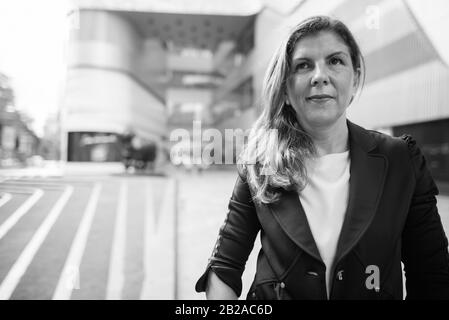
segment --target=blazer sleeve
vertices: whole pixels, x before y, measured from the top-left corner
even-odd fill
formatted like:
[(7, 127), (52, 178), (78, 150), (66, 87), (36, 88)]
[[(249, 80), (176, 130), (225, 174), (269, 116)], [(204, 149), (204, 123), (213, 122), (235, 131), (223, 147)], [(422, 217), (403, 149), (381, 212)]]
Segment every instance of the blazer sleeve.
[(437, 208), (436, 196), (439, 192), (426, 165), (425, 159), (412, 136), (405, 135), (401, 138), (406, 141), (414, 171), (415, 181), (415, 187), (414, 192), (402, 235), (402, 257), (406, 278), (406, 288), (407, 294), (406, 299), (449, 299), (449, 264), (448, 243)]
[(242, 284), (241, 277), (243, 273), (247, 259), (253, 248), (255, 239), (260, 228), (260, 224), (256, 212), (255, 206), (252, 200), (250, 190), (243, 173), (240, 170), (228, 206), (228, 212), (224, 222), (219, 231), (215, 246), (205, 271), (196, 283), (195, 289), (198, 293), (206, 290), (209, 272), (212, 271), (224, 282), (235, 291), (236, 295), (240, 297), (242, 290)]

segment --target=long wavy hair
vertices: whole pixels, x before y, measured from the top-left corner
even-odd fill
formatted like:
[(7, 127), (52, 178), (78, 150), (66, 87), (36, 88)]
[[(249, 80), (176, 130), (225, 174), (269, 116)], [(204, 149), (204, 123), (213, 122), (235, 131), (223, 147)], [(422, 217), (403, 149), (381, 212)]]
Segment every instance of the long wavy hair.
[(253, 200), (262, 203), (273, 203), (280, 199), (281, 189), (302, 191), (307, 182), (306, 159), (315, 157), (316, 151), (310, 135), (301, 126), (298, 121), (296, 112), (291, 105), (286, 104), (287, 80), (291, 73), (291, 62), (292, 54), (298, 41), (307, 36), (314, 35), (322, 31), (331, 31), (341, 38), (348, 47), (355, 72), (359, 74), (358, 89), (362, 89), (365, 78), (365, 62), (358, 45), (349, 29), (341, 21), (325, 16), (315, 16), (305, 20), (294, 27), (281, 44), (273, 56), (267, 69), (263, 83), (261, 101), (263, 111), (252, 127), (248, 138), (248, 142), (239, 157), (238, 162), (239, 170), (243, 171), (250, 186), (254, 191)]

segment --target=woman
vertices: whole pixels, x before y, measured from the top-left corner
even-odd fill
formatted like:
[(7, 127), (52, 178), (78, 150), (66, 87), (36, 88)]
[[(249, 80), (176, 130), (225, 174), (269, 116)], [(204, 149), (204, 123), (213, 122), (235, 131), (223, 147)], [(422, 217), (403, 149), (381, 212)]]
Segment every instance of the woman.
[(258, 255), (256, 276), (247, 295), (247, 299), (403, 299), (401, 261), (405, 265), (407, 298), (449, 298), (449, 265), (448, 244), (437, 209), (435, 196), (438, 190), (426, 166), (424, 158), (411, 136), (395, 138), (361, 128), (346, 119), (346, 110), (364, 81), (364, 61), (354, 37), (344, 24), (328, 17), (311, 17), (298, 25), (275, 54), (267, 71), (263, 87), (264, 112), (256, 122), (238, 169), (239, 174), (229, 205), (229, 211), (206, 271), (198, 281), (196, 287), (197, 292), (206, 291), (207, 299), (238, 299), (242, 290), (241, 275), (257, 234), (260, 230), (262, 247)]

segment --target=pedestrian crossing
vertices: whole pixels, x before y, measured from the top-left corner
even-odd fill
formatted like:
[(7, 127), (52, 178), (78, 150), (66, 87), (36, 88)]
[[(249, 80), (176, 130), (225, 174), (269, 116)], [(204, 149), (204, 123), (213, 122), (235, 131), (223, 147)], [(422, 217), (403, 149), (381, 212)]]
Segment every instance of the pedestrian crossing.
[(83, 177), (64, 178), (60, 177), (38, 179), (27, 177), (14, 177), (0, 181), (0, 299), (53, 299), (57, 300), (80, 299), (173, 299), (175, 295), (174, 273), (175, 209), (174, 179), (159, 177), (105, 177), (98, 179)]

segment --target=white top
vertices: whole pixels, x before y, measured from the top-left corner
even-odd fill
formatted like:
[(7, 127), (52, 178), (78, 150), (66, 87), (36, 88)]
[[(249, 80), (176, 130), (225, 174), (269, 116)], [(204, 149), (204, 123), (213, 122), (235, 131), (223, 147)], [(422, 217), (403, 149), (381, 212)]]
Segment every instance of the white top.
[(329, 298), (330, 271), (334, 258), (339, 237), (347, 206), (349, 193), (350, 163), (349, 151), (341, 153), (328, 154), (306, 162), (308, 178), (308, 183), (304, 189), (298, 194), (303, 207), (313, 236), (321, 257), (326, 266), (326, 280), (327, 294)]

